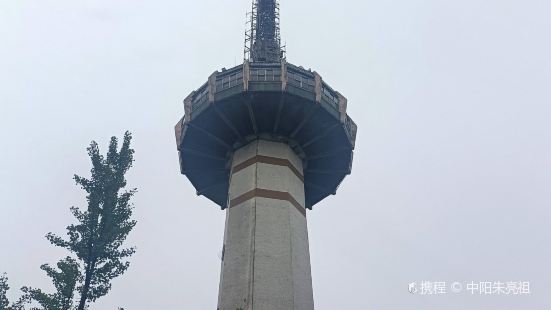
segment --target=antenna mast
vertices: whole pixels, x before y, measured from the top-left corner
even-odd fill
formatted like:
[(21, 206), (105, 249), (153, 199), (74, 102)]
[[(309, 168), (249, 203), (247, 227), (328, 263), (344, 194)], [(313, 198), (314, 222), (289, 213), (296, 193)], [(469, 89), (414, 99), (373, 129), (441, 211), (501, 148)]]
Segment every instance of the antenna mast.
[(285, 56), (281, 45), (280, 30), (279, 5), (278, 0), (253, 0), (251, 12), (247, 14), (247, 24), (248, 28), (245, 33), (244, 59), (253, 62), (275, 63), (281, 61)]

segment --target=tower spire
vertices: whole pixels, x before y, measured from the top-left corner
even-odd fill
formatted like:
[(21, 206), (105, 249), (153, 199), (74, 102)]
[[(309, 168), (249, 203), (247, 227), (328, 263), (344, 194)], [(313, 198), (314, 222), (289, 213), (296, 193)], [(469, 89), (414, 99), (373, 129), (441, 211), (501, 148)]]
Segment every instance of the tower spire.
[(279, 22), (279, 4), (277, 0), (253, 0), (252, 11), (250, 15), (250, 30), (246, 31), (245, 54), (245, 58), (253, 62), (260, 62), (271, 63), (280, 62), (284, 56), (281, 46)]

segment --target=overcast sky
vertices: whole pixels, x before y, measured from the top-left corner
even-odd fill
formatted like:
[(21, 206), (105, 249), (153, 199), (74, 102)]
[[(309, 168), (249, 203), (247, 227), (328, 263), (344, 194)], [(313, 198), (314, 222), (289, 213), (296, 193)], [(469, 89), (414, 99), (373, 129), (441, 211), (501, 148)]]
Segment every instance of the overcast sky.
[[(318, 71), (328, 83), (348, 98), (348, 112), (359, 126), (352, 175), (345, 179), (337, 194), (316, 205), (308, 217), (314, 295), (316, 310), (343, 309), (551, 310), (551, 44), (549, 39), (551, 3), (546, 0), (393, 0), (377, 1), (281, 0), (282, 39), (286, 42), (288, 61)], [(114, 281), (112, 291), (91, 309), (114, 309), (120, 305), (129, 310), (216, 309), (225, 213), (204, 197), (197, 197), (189, 181), (179, 173), (173, 126), (183, 115), (182, 98), (205, 82), (212, 71), (241, 62), (245, 15), (251, 0), (147, 1), (0, 0), (0, 270), (9, 273), (12, 299), (19, 295), (17, 289), (25, 284), (50, 289), (49, 279), (38, 267), (43, 263), (54, 263), (67, 253), (50, 245), (43, 235), (51, 231), (63, 235), (72, 218), (68, 208), (73, 205), (85, 207), (84, 193), (74, 185), (72, 174), (89, 175), (90, 164), (85, 149), (93, 138), (106, 150), (109, 137), (130, 130), (134, 135), (135, 165), (128, 175), (129, 185), (140, 189), (134, 200), (137, 225), (126, 242), (139, 248), (127, 273)], [(408, 293), (408, 283), (424, 281), (466, 282), (495, 281), (530, 281), (530, 296), (479, 296), (467, 292), (428, 296)]]

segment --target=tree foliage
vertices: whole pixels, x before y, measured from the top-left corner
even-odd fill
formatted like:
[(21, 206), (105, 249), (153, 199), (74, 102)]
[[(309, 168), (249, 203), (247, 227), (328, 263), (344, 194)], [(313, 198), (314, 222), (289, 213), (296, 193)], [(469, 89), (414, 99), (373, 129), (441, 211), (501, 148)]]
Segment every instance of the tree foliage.
[(9, 301), (7, 297), (7, 291), (9, 290), (9, 286), (7, 283), (8, 280), (6, 274), (2, 274), (1, 276), (0, 274), (0, 309), (5, 310), (3, 309), (8, 309), (9, 305), (10, 305)]
[(52, 294), (43, 293), (40, 289), (24, 288), (27, 300), (37, 302), (46, 310), (64, 310), (73, 309), (73, 297), (78, 294), (78, 300), (75, 304), (76, 309), (81, 310), (86, 309), (89, 302), (93, 302), (108, 293), (111, 288), (111, 280), (123, 274), (129, 267), (127, 259), (135, 252), (135, 248), (122, 248), (124, 241), (137, 222), (131, 219), (132, 207), (130, 200), (137, 189), (125, 190), (126, 184), (125, 174), (132, 165), (134, 150), (130, 148), (131, 134), (126, 132), (119, 152), (117, 137), (111, 138), (106, 156), (101, 155), (97, 143), (93, 141), (87, 149), (92, 163), (91, 177), (87, 178), (75, 175), (74, 180), (87, 194), (87, 207), (84, 211), (76, 207), (70, 209), (78, 223), (67, 226), (67, 239), (48, 232), (46, 237), (52, 244), (66, 249), (73, 254), (76, 259), (68, 257), (58, 263), (58, 271), (46, 264), (40, 267), (51, 277), (57, 292)]
[(22, 310), (24, 309), (23, 305), (24, 301), (23, 298), (14, 303), (10, 303), (7, 297), (7, 292), (8, 292), (10, 288), (7, 282), (8, 282), (8, 278), (6, 274), (4, 273), (5, 274), (0, 274), (0, 310)]
[(56, 293), (51, 294), (45, 293), (41, 290), (28, 287), (23, 287), (22, 290), (25, 294), (25, 298), (28, 302), (35, 300), (43, 309), (52, 310), (68, 310), (73, 309), (73, 298), (76, 286), (82, 277), (79, 270), (79, 263), (71, 257), (67, 257), (61, 260), (56, 264), (59, 271), (44, 263), (40, 268), (45, 271), (52, 281), (56, 289)]

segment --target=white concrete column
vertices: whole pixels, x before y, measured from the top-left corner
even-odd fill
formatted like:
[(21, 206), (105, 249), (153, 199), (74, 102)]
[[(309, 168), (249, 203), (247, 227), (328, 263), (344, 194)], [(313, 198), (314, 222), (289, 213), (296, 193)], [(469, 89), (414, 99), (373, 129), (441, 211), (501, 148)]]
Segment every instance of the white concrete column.
[(304, 204), (303, 163), (287, 144), (262, 140), (257, 140), (236, 151), (233, 158), (229, 194), (222, 266), (218, 305), (218, 310), (314, 310), (306, 218)]

